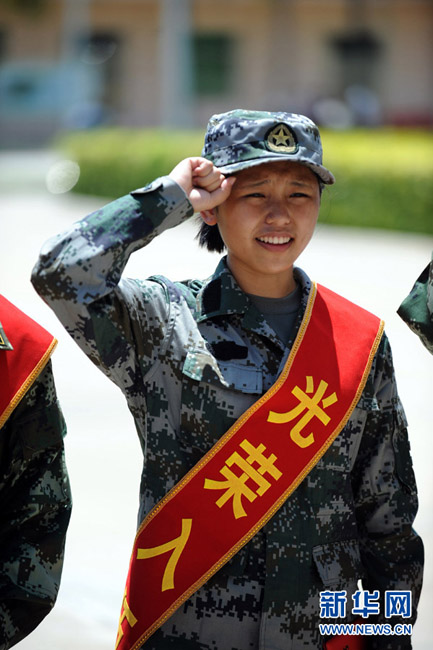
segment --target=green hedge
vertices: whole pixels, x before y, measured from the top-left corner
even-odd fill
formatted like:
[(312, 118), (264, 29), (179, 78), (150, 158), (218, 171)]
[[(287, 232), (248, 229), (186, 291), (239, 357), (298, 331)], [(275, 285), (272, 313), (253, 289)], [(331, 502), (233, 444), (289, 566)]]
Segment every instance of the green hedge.
[(322, 204), (321, 217), (323, 222), (373, 228), (380, 228), (433, 234), (433, 135), (431, 131), (382, 129), (378, 130), (359, 130), (347, 132), (323, 132), (323, 143), (327, 164), (334, 173), (338, 182), (326, 190)]
[[(433, 234), (433, 135), (431, 131), (380, 129), (375, 130), (360, 129), (348, 131), (323, 131), (322, 136), (325, 154), (325, 162), (337, 178), (336, 185), (326, 188), (322, 201), (321, 222), (362, 227), (374, 227)], [(81, 176), (73, 191), (111, 198), (120, 196), (170, 171), (183, 157), (200, 154), (203, 140), (203, 131), (103, 129), (92, 131), (65, 134), (58, 140), (57, 147), (80, 164)]]
[(65, 154), (71, 156), (80, 166), (80, 178), (73, 191), (81, 193), (97, 195), (114, 198), (127, 193), (133, 189), (141, 187), (159, 176), (167, 174), (179, 161), (188, 156), (200, 155), (202, 146), (203, 133), (195, 131), (173, 132), (166, 130), (149, 130), (103, 129), (66, 134), (58, 140), (57, 145)]

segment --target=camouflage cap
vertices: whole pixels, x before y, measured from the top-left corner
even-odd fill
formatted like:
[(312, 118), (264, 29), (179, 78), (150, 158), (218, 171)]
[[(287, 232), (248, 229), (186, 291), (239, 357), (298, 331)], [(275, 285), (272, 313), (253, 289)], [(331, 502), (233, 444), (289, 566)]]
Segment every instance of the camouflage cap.
[(260, 164), (282, 160), (293, 161), (307, 166), (320, 177), (325, 184), (333, 184), (335, 180), (333, 174), (322, 165), (322, 148), (320, 134), (317, 126), (308, 118), (302, 115), (283, 112), (252, 111), (237, 109), (225, 113), (213, 115), (209, 121), (202, 155), (213, 162), (223, 173), (233, 173)]

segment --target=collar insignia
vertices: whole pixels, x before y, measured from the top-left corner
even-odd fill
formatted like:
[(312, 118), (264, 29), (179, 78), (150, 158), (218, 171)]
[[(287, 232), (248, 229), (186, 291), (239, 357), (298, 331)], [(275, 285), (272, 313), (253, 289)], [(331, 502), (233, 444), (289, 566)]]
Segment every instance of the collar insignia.
[(12, 346), (7, 338), (2, 325), (0, 321), (0, 350), (13, 350)]

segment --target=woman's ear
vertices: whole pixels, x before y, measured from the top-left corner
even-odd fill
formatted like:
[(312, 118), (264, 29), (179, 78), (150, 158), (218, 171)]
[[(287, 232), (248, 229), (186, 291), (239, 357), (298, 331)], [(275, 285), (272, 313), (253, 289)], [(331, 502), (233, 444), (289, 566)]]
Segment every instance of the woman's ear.
[(216, 208), (213, 208), (213, 209), (201, 211), (200, 214), (201, 217), (206, 224), (210, 226), (214, 226), (217, 222), (217, 212)]

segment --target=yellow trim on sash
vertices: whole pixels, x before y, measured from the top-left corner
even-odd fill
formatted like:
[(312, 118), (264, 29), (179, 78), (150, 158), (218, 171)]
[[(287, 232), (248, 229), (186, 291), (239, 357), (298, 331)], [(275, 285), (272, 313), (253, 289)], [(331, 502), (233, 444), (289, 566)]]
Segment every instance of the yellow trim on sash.
[(47, 350), (17, 391), (7, 407), (0, 417), (0, 428), (2, 427), (36, 379), (42, 371), (48, 362), (58, 342), (54, 337)]

